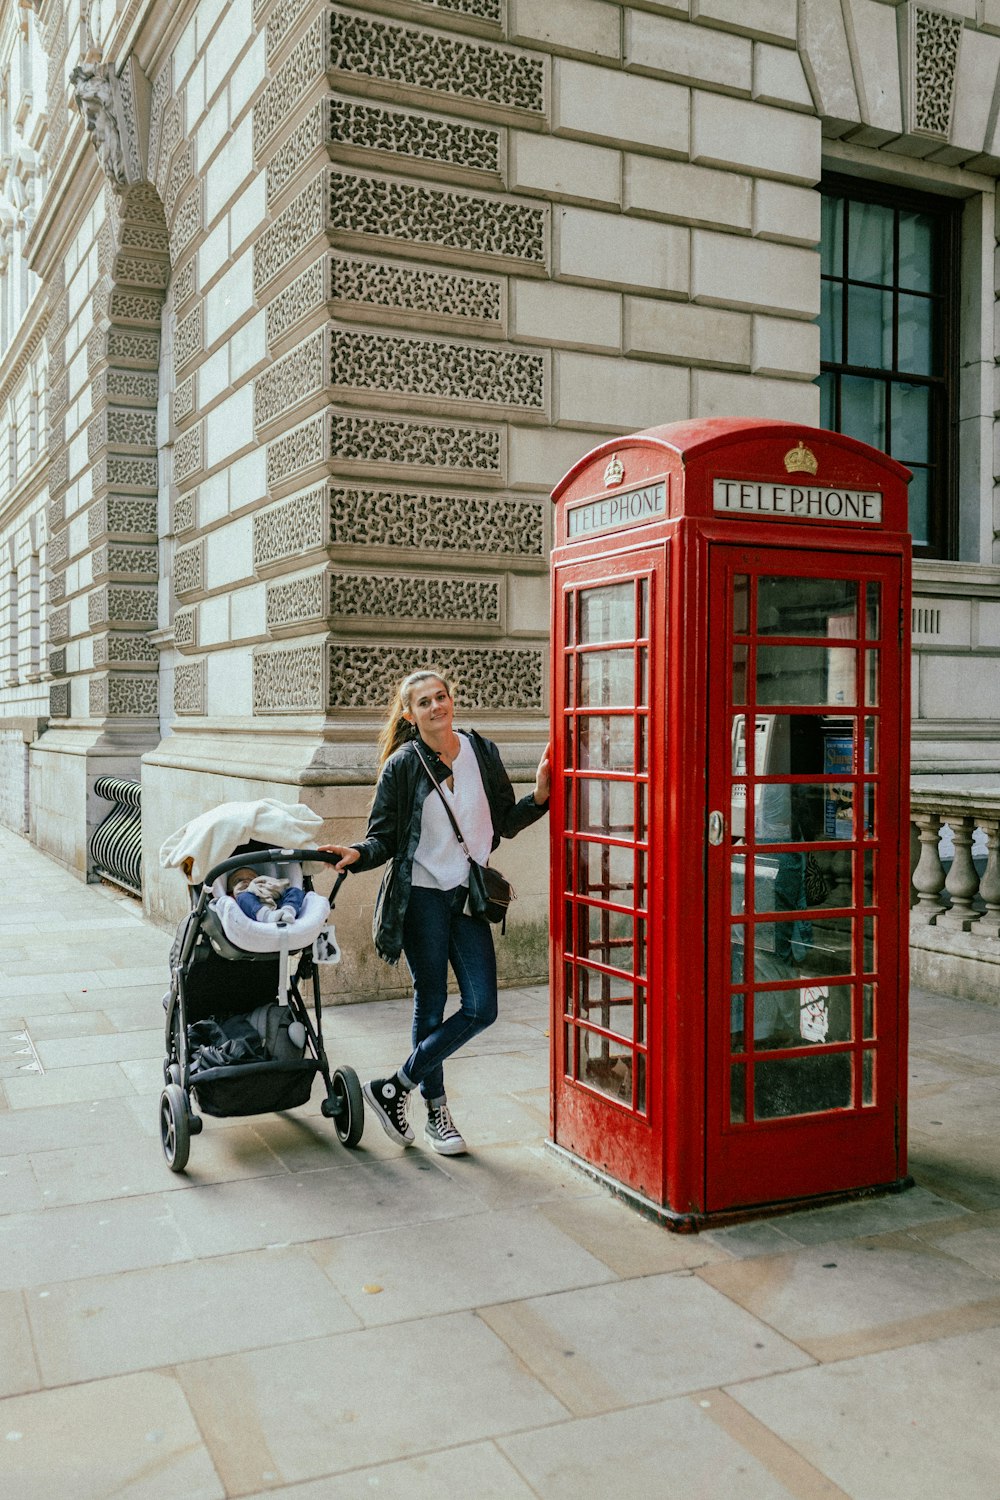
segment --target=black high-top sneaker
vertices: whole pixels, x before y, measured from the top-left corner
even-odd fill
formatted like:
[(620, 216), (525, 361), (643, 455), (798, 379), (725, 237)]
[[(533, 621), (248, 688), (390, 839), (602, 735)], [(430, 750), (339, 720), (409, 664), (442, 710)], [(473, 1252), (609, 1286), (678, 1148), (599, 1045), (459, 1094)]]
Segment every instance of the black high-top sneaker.
[(375, 1113), (387, 1135), (399, 1144), (408, 1145), (414, 1141), (414, 1132), (407, 1119), (409, 1092), (403, 1088), (397, 1077), (393, 1076), (385, 1079), (373, 1079), (363, 1084), (363, 1094)]

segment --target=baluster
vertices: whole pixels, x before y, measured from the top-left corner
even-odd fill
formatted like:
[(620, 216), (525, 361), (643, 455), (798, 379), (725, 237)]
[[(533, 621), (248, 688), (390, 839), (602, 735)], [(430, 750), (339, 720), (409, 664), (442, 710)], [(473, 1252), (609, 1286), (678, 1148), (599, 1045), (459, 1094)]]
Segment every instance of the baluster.
[(975, 820), (986, 834), (988, 853), (987, 865), (979, 887), (979, 892), (987, 908), (973, 929), (975, 937), (995, 943), (1000, 937), (1000, 818), (980, 816)]
[(979, 889), (979, 878), (971, 856), (974, 821), (971, 816), (947, 818), (953, 832), (954, 846), (954, 857), (944, 885), (953, 901), (950, 910), (941, 914), (936, 924), (939, 930), (945, 929), (953, 932), (970, 930), (971, 925), (978, 921), (979, 914), (973, 910), (973, 900)]
[(912, 876), (912, 884), (918, 895), (917, 903), (911, 912), (911, 923), (914, 927), (935, 924), (942, 910), (939, 898), (945, 883), (945, 873), (940, 859), (939, 844), (941, 817), (936, 813), (917, 813), (912, 816), (912, 820), (919, 830), (920, 856)]

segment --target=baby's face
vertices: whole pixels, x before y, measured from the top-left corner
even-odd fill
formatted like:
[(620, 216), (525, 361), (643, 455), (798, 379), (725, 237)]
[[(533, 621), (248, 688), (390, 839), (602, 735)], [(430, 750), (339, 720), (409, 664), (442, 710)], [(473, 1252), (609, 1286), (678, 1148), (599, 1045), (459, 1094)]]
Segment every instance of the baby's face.
[(252, 868), (244, 867), (232, 872), (228, 879), (227, 885), (227, 889), (232, 891), (238, 883), (246, 884), (253, 880), (256, 876), (257, 872)]

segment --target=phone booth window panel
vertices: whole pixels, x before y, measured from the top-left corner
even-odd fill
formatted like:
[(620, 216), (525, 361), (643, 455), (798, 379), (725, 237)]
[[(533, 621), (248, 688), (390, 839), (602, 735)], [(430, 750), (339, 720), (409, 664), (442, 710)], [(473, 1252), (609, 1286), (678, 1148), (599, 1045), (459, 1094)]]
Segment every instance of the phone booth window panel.
[[(757, 580), (758, 592), (756, 635), (764, 636), (810, 637), (852, 639), (858, 636), (857, 613), (858, 584), (853, 579), (819, 579), (806, 577), (762, 576)], [(746, 586), (746, 580), (734, 579), (734, 591)]]

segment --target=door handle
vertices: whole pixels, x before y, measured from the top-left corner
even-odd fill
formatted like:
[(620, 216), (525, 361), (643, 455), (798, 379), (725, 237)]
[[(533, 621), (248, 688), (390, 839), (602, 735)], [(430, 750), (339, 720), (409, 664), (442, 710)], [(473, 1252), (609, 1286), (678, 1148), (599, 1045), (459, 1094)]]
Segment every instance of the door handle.
[(725, 834), (725, 819), (722, 812), (715, 810), (709, 813), (707, 835), (709, 844), (716, 846), (722, 844)]

